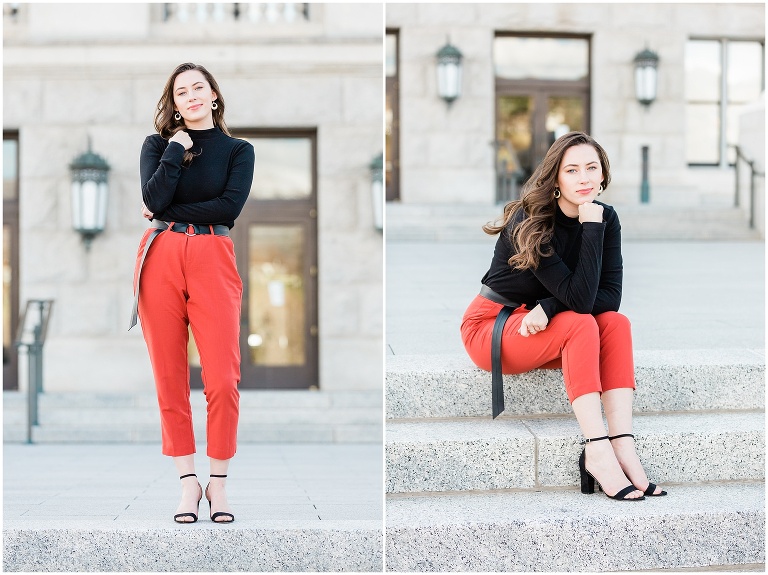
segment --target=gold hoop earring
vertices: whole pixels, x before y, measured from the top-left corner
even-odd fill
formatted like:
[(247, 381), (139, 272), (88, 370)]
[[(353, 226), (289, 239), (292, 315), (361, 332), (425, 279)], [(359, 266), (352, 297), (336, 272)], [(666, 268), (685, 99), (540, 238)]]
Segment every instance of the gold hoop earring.
[(601, 195), (604, 190), (602, 184), (600, 184), (598, 194), (597, 194), (598, 196)]
[(557, 187), (556, 186), (554, 194), (554, 198), (557, 199), (561, 197), (561, 193), (559, 188)]
[(214, 110), (218, 109), (218, 106), (216, 102), (214, 100), (211, 105), (211, 109)]
[(177, 121), (179, 121), (183, 118), (182, 117), (178, 111), (174, 114), (174, 119)]

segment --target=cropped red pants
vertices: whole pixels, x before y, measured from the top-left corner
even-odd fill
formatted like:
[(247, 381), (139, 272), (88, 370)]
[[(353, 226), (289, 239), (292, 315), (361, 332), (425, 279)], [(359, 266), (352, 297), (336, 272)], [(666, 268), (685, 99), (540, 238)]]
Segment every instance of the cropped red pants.
[[(153, 370), (161, 415), (162, 453), (171, 457), (196, 453), (190, 397), (188, 346), (189, 325), (199, 350), (205, 396), (207, 401), (207, 455), (212, 458), (226, 460), (235, 455), (239, 407), (240, 355), (239, 336), (242, 283), (237, 270), (233, 244), (229, 237), (212, 235), (188, 235), (167, 230), (160, 233), (151, 245), (141, 270), (138, 311)], [(151, 230), (146, 230), (139, 247), (134, 278), (134, 291), (142, 253)]]
[[(582, 395), (593, 392), (602, 392), (617, 388), (635, 388), (631, 328), (628, 318), (617, 312), (606, 312), (595, 316), (568, 311), (554, 315), (544, 331), (524, 337), (518, 333), (523, 319), (530, 310), (523, 306), (514, 311), (505, 324), (502, 339), (502, 373), (507, 374), (519, 374), (538, 368), (562, 368), (569, 402)], [(462, 340), (471, 359), (481, 369), (491, 371), (491, 341), (494, 322), (502, 306), (478, 294), (465, 312), (461, 327)]]

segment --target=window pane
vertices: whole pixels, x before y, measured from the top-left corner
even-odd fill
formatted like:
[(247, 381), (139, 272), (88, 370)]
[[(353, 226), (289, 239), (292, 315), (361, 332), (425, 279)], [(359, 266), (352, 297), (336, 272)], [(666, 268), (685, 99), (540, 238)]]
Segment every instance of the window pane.
[(687, 101), (704, 102), (716, 102), (720, 100), (721, 94), (721, 43), (716, 41), (689, 40), (686, 45), (685, 58), (685, 75), (686, 97)]
[(720, 160), (719, 148), (720, 128), (720, 107), (716, 104), (694, 104), (688, 103), (687, 108), (686, 141), (687, 159), (688, 163), (718, 164)]
[(532, 160), (533, 124), (534, 105), (533, 98), (528, 96), (500, 96), (498, 102), (497, 135), (500, 144), (497, 149), (497, 168), (509, 174), (517, 173), (520, 178), (527, 178), (533, 170)]
[(394, 34), (386, 34), (386, 77), (397, 76), (397, 36)]
[(394, 168), (394, 112), (392, 99), (394, 98), (394, 94), (387, 92), (386, 97), (386, 104), (385, 117), (386, 123), (385, 132), (386, 156), (385, 171), (386, 185), (388, 189), (393, 184)]
[(760, 95), (762, 87), (763, 47), (759, 42), (729, 42), (727, 50), (727, 68), (728, 98), (729, 102), (749, 102), (757, 99)]
[(547, 115), (545, 124), (548, 137), (548, 146), (551, 146), (557, 138), (571, 131), (584, 131), (585, 127), (584, 122), (584, 106), (583, 99), (579, 97), (549, 97)]
[(494, 63), (496, 77), (511, 79), (581, 80), (588, 77), (589, 42), (585, 39), (560, 38), (518, 37), (495, 37), (494, 42)]
[(254, 176), (250, 194), (250, 199), (262, 200), (299, 199), (311, 196), (312, 190), (312, 144), (310, 138), (244, 138), (254, 146), (255, 156)]
[(12, 313), (11, 300), (11, 291), (13, 276), (13, 271), (11, 258), (12, 250), (12, 239), (11, 226), (3, 225), (3, 326), (3, 364), (10, 362), (10, 357), (13, 334), (11, 332), (11, 317)]
[(14, 139), (4, 139), (3, 144), (3, 171), (4, 175), (3, 182), (3, 199), (15, 199), (17, 196), (18, 184), (17, 163), (18, 141)]
[[(727, 124), (726, 129), (726, 143), (730, 145), (733, 144), (738, 144), (740, 116), (745, 106), (742, 104), (728, 104), (726, 112), (726, 120)], [(729, 163), (735, 163), (736, 159), (736, 154), (734, 149), (729, 146), (728, 148), (727, 157)]]
[(249, 229), (248, 250), (249, 293), (248, 298), (248, 341), (250, 361), (255, 365), (276, 366), (303, 365), (305, 361), (305, 292), (304, 285), (305, 237), (302, 225), (251, 225)]

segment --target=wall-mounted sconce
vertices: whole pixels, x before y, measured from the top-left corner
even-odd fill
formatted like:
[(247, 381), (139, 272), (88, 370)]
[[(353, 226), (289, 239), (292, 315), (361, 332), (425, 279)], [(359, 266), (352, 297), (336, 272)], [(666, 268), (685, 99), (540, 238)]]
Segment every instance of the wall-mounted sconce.
[(110, 168), (105, 160), (91, 151), (91, 143), (89, 137), (88, 146), (88, 151), (76, 158), (70, 165), (72, 176), (71, 190), (72, 194), (72, 210), (73, 228), (82, 234), (86, 249), (89, 250), (93, 238), (104, 230), (106, 221), (108, 193), (108, 172)]
[(383, 153), (381, 153), (374, 158), (369, 166), (371, 178), (371, 191), (373, 212), (374, 226), (377, 231), (383, 231), (383, 208), (384, 196), (383, 192), (384, 188), (383, 179)]
[(655, 100), (657, 93), (657, 80), (658, 72), (657, 68), (659, 60), (658, 55), (647, 48), (638, 53), (634, 59), (635, 71), (635, 87), (637, 100), (643, 105), (647, 107)]
[(449, 106), (461, 95), (462, 73), (462, 56), (461, 52), (448, 41), (437, 53), (438, 95), (445, 100)]

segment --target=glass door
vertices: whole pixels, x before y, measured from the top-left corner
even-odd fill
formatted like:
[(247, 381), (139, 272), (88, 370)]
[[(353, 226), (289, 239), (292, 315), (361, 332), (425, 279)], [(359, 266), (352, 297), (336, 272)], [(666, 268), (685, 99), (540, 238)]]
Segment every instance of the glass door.
[(19, 314), (19, 286), (18, 267), (19, 249), (18, 242), (19, 234), (18, 179), (18, 135), (14, 133), (4, 133), (3, 150), (3, 389), (13, 390), (18, 389), (17, 369), (18, 357), (17, 350), (13, 344), (16, 334), (17, 319)]
[[(256, 160), (250, 196), (232, 231), (239, 273), (243, 281), (243, 294), (240, 333), (241, 365), (241, 388), (261, 389), (314, 388), (318, 386), (317, 226), (316, 195), (316, 139), (314, 131), (281, 130), (276, 131), (254, 131), (234, 135), (248, 141), (254, 146)], [(190, 369), (193, 387), (202, 387), (200, 362), (192, 337), (189, 346)]]
[(550, 147), (559, 136), (574, 130), (589, 131), (589, 42), (587, 38), (574, 36), (551, 37), (498, 34), (494, 41), (494, 59), (496, 91), (496, 200), (500, 204), (519, 197), (521, 187), (527, 181)]

